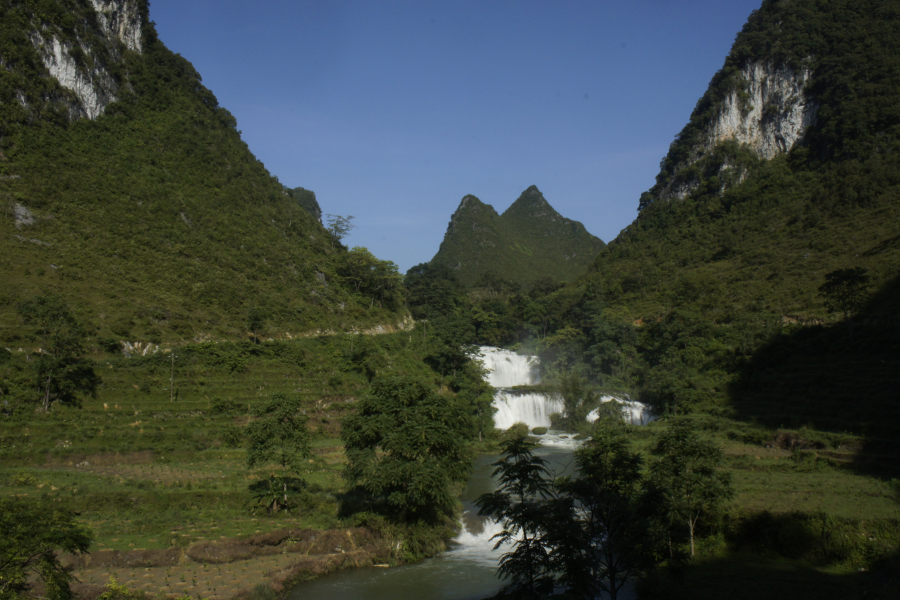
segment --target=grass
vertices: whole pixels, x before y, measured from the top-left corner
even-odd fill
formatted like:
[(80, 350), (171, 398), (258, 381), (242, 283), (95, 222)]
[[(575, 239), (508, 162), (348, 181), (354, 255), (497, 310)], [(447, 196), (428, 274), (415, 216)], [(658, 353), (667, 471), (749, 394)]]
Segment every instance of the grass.
[[(182, 347), (175, 372), (176, 400), (169, 400), (170, 363), (167, 354), (141, 358), (103, 355), (95, 358), (104, 383), (96, 399), (85, 399), (81, 408), (55, 408), (48, 415), (21, 407), (12, 415), (0, 416), (0, 494), (47, 500), (76, 510), (97, 535), (96, 548), (117, 550), (183, 547), (204, 539), (241, 536), (288, 527), (324, 529), (346, 525), (338, 515), (340, 494), (347, 489), (341, 475), (344, 458), (339, 435), (341, 418), (352, 409), (352, 401), (369, 379), (353, 357), (379, 362), (387, 368), (428, 377), (432, 374), (419, 358), (420, 349), (404, 334), (388, 334), (372, 340), (348, 336), (253, 345), (218, 345), (241, 356), (243, 366), (233, 373), (228, 362), (197, 347)], [(252, 513), (247, 488), (252, 481), (267, 476), (271, 468), (247, 470), (244, 448), (235, 446), (253, 408), (277, 391), (301, 396), (314, 437), (313, 454), (302, 475), (308, 486), (298, 510), (273, 516)], [(6, 376), (25, 376), (25, 353), (16, 353), (4, 367)]]

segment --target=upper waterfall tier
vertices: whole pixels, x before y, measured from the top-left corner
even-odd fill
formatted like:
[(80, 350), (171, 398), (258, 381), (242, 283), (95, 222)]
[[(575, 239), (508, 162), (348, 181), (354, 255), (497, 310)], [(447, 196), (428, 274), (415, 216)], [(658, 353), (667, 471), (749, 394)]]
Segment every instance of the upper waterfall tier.
[(520, 385), (534, 385), (540, 383), (540, 376), (537, 370), (538, 358), (533, 356), (523, 356), (501, 348), (483, 346), (478, 349), (483, 355), (484, 363), (489, 372), (487, 378), (488, 383), (495, 388), (507, 388)]

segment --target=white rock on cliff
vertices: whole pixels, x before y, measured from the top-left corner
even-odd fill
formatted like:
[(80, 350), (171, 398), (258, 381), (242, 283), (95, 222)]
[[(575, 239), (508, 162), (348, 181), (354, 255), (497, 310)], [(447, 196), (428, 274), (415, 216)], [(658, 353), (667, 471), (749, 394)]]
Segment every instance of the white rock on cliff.
[[(58, 80), (61, 86), (72, 91), (78, 101), (69, 104), (70, 119), (86, 117), (93, 120), (101, 115), (108, 104), (117, 100), (117, 86), (103, 64), (88, 70), (79, 66), (70, 54), (73, 45), (61, 41), (55, 37), (45, 39), (40, 32), (33, 32), (31, 39), (50, 75)], [(97, 14), (97, 22), (103, 35), (111, 45), (112, 54), (115, 59), (118, 53), (114, 42), (120, 41), (129, 49), (138, 52), (142, 51), (141, 36), (141, 20), (137, 0), (90, 0)], [(90, 54), (90, 48), (85, 45), (80, 45), (85, 54)]]
[(739, 91), (733, 91), (727, 96), (720, 114), (710, 127), (708, 148), (712, 148), (722, 140), (733, 139), (751, 146), (762, 158), (770, 159), (779, 154), (789, 151), (802, 136), (806, 128), (814, 122), (815, 108), (807, 99), (804, 93), (804, 86), (809, 77), (808, 69), (796, 73), (787, 66), (775, 66), (769, 63), (755, 62), (745, 66), (741, 72), (748, 85), (743, 89), (750, 97), (742, 105), (748, 109), (743, 111)]

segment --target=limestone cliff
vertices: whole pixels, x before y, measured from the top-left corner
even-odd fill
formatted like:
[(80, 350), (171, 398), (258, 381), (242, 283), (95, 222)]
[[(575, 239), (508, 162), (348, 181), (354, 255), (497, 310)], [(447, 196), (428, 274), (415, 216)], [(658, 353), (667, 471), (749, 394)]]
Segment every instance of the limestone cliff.
[[(807, 94), (807, 84), (810, 78), (809, 67), (795, 69), (788, 65), (771, 60), (760, 59), (745, 62), (731, 79), (733, 83), (728, 91), (716, 99), (712, 110), (708, 108), (701, 119), (694, 118), (679, 137), (680, 141), (692, 139), (693, 144), (686, 154), (674, 160), (671, 154), (663, 162), (663, 173), (657, 179), (658, 185), (650, 192), (651, 198), (644, 198), (642, 204), (650, 200), (683, 199), (701, 183), (696, 170), (691, 167), (712, 153), (725, 142), (734, 142), (753, 151), (760, 159), (771, 159), (780, 154), (790, 151), (802, 139), (807, 128), (815, 122), (817, 105)], [(717, 168), (724, 188), (744, 180), (745, 173), (741, 167), (720, 159)]]
[(73, 93), (66, 101), (70, 119), (84, 118), (95, 119), (103, 113), (107, 105), (118, 99), (119, 83), (111, 73), (112, 64), (120, 60), (124, 51), (142, 52), (142, 20), (139, 0), (90, 0), (89, 6), (77, 18), (77, 26), (70, 29), (49, 26), (46, 22), (30, 33), (29, 37), (50, 77), (55, 78), (64, 89)]
[(711, 124), (708, 136), (707, 149), (711, 149), (722, 140), (732, 139), (749, 146), (763, 158), (770, 159), (779, 154), (790, 150), (801, 137), (806, 128), (813, 123), (815, 115), (815, 105), (806, 98), (804, 87), (810, 75), (807, 67), (798, 72), (785, 65), (775, 65), (761, 61), (754, 61), (741, 68), (742, 88), (733, 90), (726, 96), (718, 116)]

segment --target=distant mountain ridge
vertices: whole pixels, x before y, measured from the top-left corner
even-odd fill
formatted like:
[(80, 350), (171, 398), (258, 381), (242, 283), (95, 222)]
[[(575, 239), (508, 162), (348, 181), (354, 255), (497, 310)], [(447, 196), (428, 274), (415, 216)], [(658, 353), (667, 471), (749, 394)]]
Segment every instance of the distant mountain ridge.
[(452, 216), (439, 250), (430, 262), (454, 269), (463, 285), (471, 286), (484, 274), (492, 271), (507, 279), (523, 285), (545, 275), (561, 281), (570, 281), (583, 272), (605, 245), (600, 239), (589, 233), (581, 223), (564, 217), (553, 208), (536, 186), (531, 186), (501, 215), (492, 207), (472, 195), (465, 196)]

